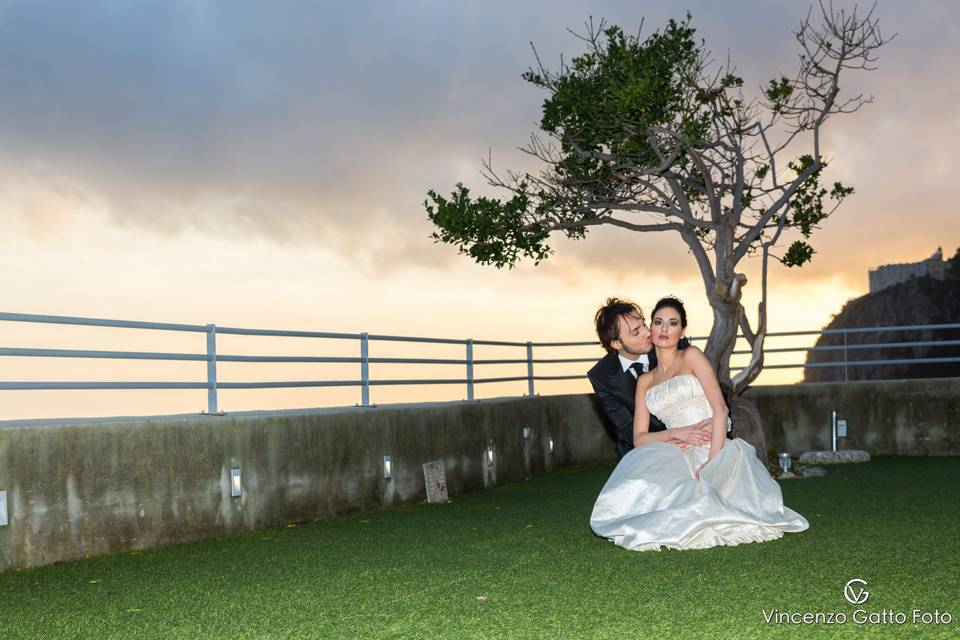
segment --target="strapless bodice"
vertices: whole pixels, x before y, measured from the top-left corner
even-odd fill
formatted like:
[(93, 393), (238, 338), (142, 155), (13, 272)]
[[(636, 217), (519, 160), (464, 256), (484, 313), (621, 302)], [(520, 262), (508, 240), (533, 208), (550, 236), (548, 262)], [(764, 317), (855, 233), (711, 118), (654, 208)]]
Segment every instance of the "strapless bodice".
[(662, 383), (656, 385), (647, 390), (645, 396), (646, 402), (649, 412), (661, 420), (668, 428), (683, 427), (712, 417), (713, 413), (698, 379), (693, 374), (681, 374), (668, 379)]

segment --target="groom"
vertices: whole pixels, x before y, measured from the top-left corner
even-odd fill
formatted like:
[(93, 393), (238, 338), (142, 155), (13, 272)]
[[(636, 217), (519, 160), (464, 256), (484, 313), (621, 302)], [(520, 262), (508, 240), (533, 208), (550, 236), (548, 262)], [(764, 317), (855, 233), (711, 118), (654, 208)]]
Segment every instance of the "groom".
[[(635, 303), (610, 297), (595, 315), (595, 324), (598, 337), (607, 354), (594, 365), (587, 374), (596, 394), (600, 406), (612, 426), (617, 443), (618, 456), (621, 458), (633, 448), (633, 423), (637, 380), (640, 375), (656, 367), (656, 356), (652, 346), (651, 334), (640, 309)], [(701, 428), (694, 444), (709, 442), (710, 420), (699, 423)], [(651, 432), (666, 430), (664, 424), (651, 414), (649, 428)], [(687, 443), (676, 441), (684, 449)]]

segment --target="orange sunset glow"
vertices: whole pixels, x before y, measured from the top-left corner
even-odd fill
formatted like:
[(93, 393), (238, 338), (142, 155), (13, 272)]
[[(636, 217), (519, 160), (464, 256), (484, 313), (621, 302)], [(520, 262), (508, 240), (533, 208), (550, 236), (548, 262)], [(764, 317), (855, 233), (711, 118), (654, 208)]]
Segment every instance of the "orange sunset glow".
[[(536, 168), (517, 148), (535, 128), (543, 95), (519, 77), (533, 62), (531, 40), (547, 65), (581, 50), (570, 33), (592, 14), (634, 31), (645, 18), (645, 33), (690, 10), (694, 25), (719, 60), (729, 56), (751, 89), (794, 67), (797, 51), (790, 32), (807, 13), (803, 3), (559, 3), (356, 3), (250, 7), (232, 3), (165, 3), (148, 9), (135, 3), (111, 12), (83, 2), (53, 11), (36, 2), (0, 5), (0, 141), (0, 311), (237, 327), (541, 342), (593, 340), (592, 313), (611, 294), (635, 299), (648, 311), (659, 297), (674, 293), (687, 303), (693, 336), (708, 334), (712, 318), (697, 267), (678, 237), (603, 228), (576, 242), (556, 237), (548, 260), (504, 270), (474, 264), (451, 246), (433, 243), (423, 203), (428, 188), (447, 193), (459, 181), (490, 195), (478, 170), (488, 152), (501, 168)], [(867, 293), (867, 271), (882, 264), (918, 261), (942, 246), (946, 258), (960, 247), (955, 191), (960, 172), (953, 142), (960, 137), (960, 83), (954, 62), (960, 55), (960, 4), (934, 1), (911, 4), (885, 1), (876, 8), (882, 28), (897, 36), (881, 50), (877, 71), (851, 75), (848, 91), (876, 96), (858, 113), (838, 116), (825, 127), (826, 179), (853, 185), (857, 190), (813, 237), (815, 259), (801, 269), (772, 266), (770, 277), (770, 331), (819, 330), (848, 300)], [(206, 391), (0, 391), (0, 420), (202, 412), (206, 407)], [(4, 322), (2, 346), (204, 353), (204, 335)], [(203, 381), (205, 363), (10, 357), (0, 357), (0, 380)], [(352, 405), (361, 401), (358, 388), (223, 390), (219, 403), (223, 411)], [(356, 356), (356, 341), (222, 336), (217, 351), (236, 354)], [(218, 377), (230, 381), (357, 379), (356, 365), (222, 363)], [(375, 403), (464, 399), (462, 385), (373, 388)], [(463, 377), (461, 366), (373, 365), (372, 376), (382, 378)], [(462, 347), (374, 343), (370, 355), (461, 358)], [(537, 383), (537, 393), (589, 392), (586, 379)], [(478, 398), (524, 394), (525, 381), (478, 386)], [(748, 310), (757, 308), (758, 260), (746, 260)], [(795, 383), (802, 369), (768, 369), (758, 384)], [(522, 348), (477, 347), (477, 358), (522, 358)], [(539, 365), (538, 374), (581, 375), (589, 364)], [(482, 376), (525, 376), (525, 365), (489, 365)], [(537, 354), (546, 357), (600, 357), (599, 346)], [(801, 353), (768, 358), (769, 363), (799, 362)], [(812, 345), (813, 336), (788, 345)]]

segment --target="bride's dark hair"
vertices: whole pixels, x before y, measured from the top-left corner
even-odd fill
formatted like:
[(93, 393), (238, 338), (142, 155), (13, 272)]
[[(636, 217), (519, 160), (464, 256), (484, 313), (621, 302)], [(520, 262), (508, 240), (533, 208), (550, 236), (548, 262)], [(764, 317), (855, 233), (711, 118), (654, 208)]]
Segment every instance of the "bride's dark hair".
[[(656, 304), (651, 314), (651, 323), (660, 309), (667, 308), (674, 309), (679, 314), (681, 322), (681, 326), (684, 330), (687, 326), (687, 315), (683, 303), (680, 299), (673, 296), (667, 296), (659, 300)], [(686, 337), (682, 337), (677, 344), (677, 349), (682, 350), (688, 348), (691, 344)]]

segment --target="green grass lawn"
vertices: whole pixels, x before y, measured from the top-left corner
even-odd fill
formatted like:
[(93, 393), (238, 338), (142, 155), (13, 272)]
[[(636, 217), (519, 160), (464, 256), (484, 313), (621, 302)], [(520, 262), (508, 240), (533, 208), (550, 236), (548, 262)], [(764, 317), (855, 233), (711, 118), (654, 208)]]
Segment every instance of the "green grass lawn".
[[(782, 482), (786, 504), (808, 518), (811, 529), (773, 542), (693, 551), (629, 552), (591, 534), (587, 523), (592, 503), (612, 468), (595, 466), (563, 470), (515, 484), (461, 496), (444, 505), (415, 505), (226, 538), (0, 574), (0, 638), (564, 638), (716, 637), (721, 638), (810, 637), (960, 637), (960, 458), (878, 459), (868, 464), (831, 467), (826, 477)], [(866, 611), (900, 610), (909, 616), (905, 625), (766, 625), (761, 610), (854, 612), (842, 596), (843, 584), (856, 576), (868, 581)], [(949, 611), (955, 620), (947, 626), (914, 626), (909, 618), (913, 609)]]

